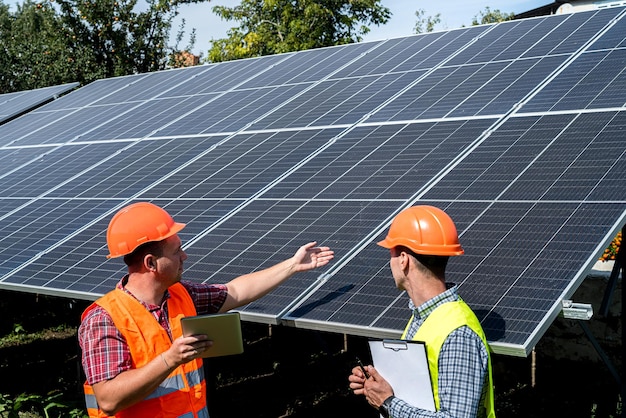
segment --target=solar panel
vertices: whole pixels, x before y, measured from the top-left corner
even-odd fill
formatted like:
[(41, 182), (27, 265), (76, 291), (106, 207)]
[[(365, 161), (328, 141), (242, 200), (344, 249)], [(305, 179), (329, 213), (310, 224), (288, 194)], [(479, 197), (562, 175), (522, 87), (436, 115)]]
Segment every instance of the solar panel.
[(314, 240), (334, 248), (336, 259), (323, 269), (297, 275), (263, 298), (239, 309), (245, 320), (377, 337), (398, 337), (409, 316), (407, 295), (395, 289), (388, 267), (388, 252), (377, 246), (396, 212), (414, 204), (431, 204), (447, 210), (456, 222), (466, 254), (450, 261), (448, 279), (458, 284), (462, 295), (479, 316), (494, 352), (526, 356), (588, 273), (602, 251), (626, 221), (626, 148), (622, 133), (626, 123), (624, 58), (626, 14), (623, 6), (592, 11), (505, 22), (381, 41), (348, 45), (103, 80), (99, 80), (0, 126), (0, 161), (6, 169), (0, 176), (0, 218), (3, 237), (0, 287), (93, 300), (113, 288), (126, 269), (119, 260), (106, 260), (105, 230), (115, 211), (134, 201), (154, 201), (187, 226), (180, 234), (189, 257), (185, 266), (185, 277), (199, 282), (220, 283), (287, 258), (303, 243)]
[(37, 107), (56, 98), (56, 97), (66, 93), (77, 87), (80, 83), (67, 83), (67, 84), (17, 92), (0, 94), (0, 124), (1, 124), (19, 115)]

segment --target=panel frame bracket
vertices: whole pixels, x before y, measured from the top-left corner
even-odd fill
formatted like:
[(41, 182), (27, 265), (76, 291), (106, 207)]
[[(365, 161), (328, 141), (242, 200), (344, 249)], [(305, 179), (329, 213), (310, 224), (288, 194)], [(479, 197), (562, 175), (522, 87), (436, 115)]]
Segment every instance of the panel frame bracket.
[(593, 315), (593, 308), (591, 304), (583, 303), (577, 303), (570, 300), (562, 300), (562, 305), (561, 316), (566, 319), (585, 320), (590, 320)]

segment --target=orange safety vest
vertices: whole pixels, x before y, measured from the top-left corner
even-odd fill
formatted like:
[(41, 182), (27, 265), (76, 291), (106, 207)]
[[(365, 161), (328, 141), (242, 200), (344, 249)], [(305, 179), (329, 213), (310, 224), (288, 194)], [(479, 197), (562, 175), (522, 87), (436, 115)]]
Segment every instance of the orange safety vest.
[[(173, 370), (154, 392), (138, 403), (117, 413), (114, 417), (135, 418), (168, 418), (189, 417), (208, 418), (206, 399), (206, 385), (202, 360), (196, 359), (180, 366)], [(84, 318), (89, 311), (98, 305), (105, 309), (111, 316), (115, 325), (127, 341), (130, 350), (133, 368), (140, 368), (173, 345), (167, 332), (141, 303), (121, 289), (115, 289), (96, 301), (86, 309), (82, 316)], [(181, 284), (178, 283), (169, 288), (168, 311), (172, 338), (183, 336), (180, 321), (182, 317), (196, 315), (196, 309), (189, 294)], [(107, 416), (99, 408), (92, 388), (86, 381), (84, 386), (87, 409), (90, 418), (101, 418)]]
[[(457, 301), (444, 303), (433, 310), (415, 334), (412, 340), (425, 342), (436, 410), (440, 410), (440, 404), (438, 382), (438, 371), (439, 355), (443, 344), (451, 332), (460, 327), (466, 325), (478, 335), (487, 349), (488, 357), (488, 368), (487, 395), (484, 402), (487, 418), (495, 418), (494, 395), (491, 360), (489, 352), (489, 347), (483, 329), (471, 308), (462, 299)], [(413, 319), (412, 316), (400, 338), (405, 339)]]

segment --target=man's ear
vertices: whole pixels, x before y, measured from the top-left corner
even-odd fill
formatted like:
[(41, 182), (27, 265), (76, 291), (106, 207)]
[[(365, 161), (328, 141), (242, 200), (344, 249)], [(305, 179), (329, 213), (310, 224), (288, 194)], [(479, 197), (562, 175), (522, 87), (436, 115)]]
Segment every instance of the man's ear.
[(405, 271), (408, 267), (410, 262), (410, 258), (411, 258), (407, 252), (405, 251), (400, 251), (399, 255), (398, 255), (400, 263), (401, 268)]
[(146, 254), (144, 257), (144, 266), (147, 270), (152, 271), (156, 271), (157, 266), (156, 261), (156, 257), (153, 256), (155, 255), (150, 254)]

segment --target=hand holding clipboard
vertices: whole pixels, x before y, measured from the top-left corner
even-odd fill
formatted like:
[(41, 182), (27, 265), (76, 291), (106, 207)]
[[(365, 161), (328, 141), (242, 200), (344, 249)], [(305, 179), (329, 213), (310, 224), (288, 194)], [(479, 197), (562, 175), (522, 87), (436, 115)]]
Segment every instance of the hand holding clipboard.
[(370, 340), (369, 344), (374, 367), (383, 378), (388, 381), (393, 389), (395, 396), (416, 407), (435, 412), (435, 407), (425, 343), (416, 341), (394, 340)]

